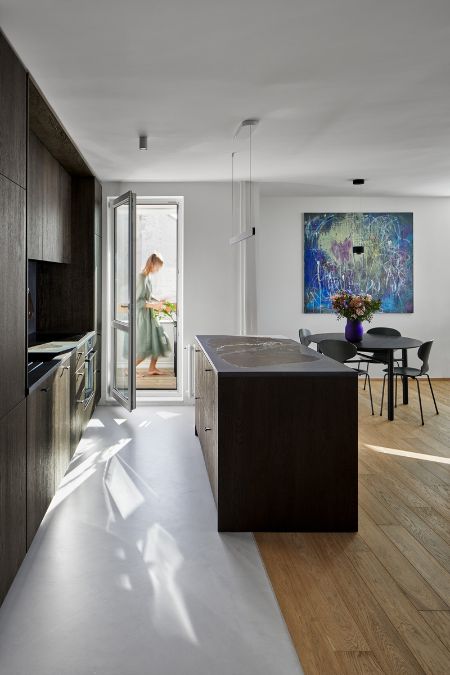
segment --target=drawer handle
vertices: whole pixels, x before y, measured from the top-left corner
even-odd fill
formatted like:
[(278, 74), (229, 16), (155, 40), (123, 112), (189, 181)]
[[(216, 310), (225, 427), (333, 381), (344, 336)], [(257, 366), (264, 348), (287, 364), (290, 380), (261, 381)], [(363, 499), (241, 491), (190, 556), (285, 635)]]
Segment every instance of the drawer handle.
[(49, 388), (41, 388), (41, 390), (39, 391), (46, 393), (49, 391)]
[(198, 400), (202, 398), (199, 396), (195, 396), (195, 400)]
[(206, 432), (212, 430), (212, 428), (208, 427), (204, 427), (204, 431)]
[(212, 370), (212, 368), (205, 368), (205, 372), (211, 372)]
[(202, 350), (199, 349), (195, 349), (195, 352), (198, 353)]

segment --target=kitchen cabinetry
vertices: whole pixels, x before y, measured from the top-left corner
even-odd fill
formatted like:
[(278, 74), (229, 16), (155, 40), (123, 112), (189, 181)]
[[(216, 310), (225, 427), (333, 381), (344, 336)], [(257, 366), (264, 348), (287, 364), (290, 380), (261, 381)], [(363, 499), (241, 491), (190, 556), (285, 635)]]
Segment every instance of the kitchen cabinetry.
[(25, 397), (25, 311), (26, 289), (25, 233), (25, 191), (19, 186), (0, 175), (0, 268), (1, 272), (0, 297), (1, 334), (0, 369), (2, 384), (0, 388), (0, 419)]
[(0, 173), (22, 187), (26, 187), (26, 137), (27, 133), (26, 100), (26, 71), (0, 30), (0, 90), (1, 94), (0, 113)]
[(0, 604), (3, 599), (26, 553), (26, 401), (24, 400), (0, 420)]
[[(195, 423), (217, 509), (219, 531), (357, 531), (357, 375), (349, 368), (331, 360), (291, 340), (276, 340), (237, 336), (199, 336), (197, 340), (196, 364)], [(342, 434), (341, 419), (346, 419), (346, 432)]]
[(55, 491), (55, 465), (52, 438), (52, 403), (54, 375), (50, 375), (28, 396), (27, 413), (27, 546), (29, 547), (50, 503)]
[(34, 133), (30, 131), (29, 140), (28, 175), (29, 182), (28, 191), (28, 258), (38, 260), (44, 260), (50, 262), (69, 263), (71, 255), (71, 177), (55, 158), (50, 153)]
[(195, 396), (196, 410), (195, 418), (196, 432), (199, 438), (210, 483), (216, 506), (218, 502), (217, 485), (218, 468), (217, 447), (217, 423), (216, 419), (217, 375), (209, 361), (200, 349), (196, 349), (196, 392)]
[(56, 370), (49, 374), (28, 397), (27, 421), (27, 546), (29, 547), (60, 482), (66, 471), (71, 457), (70, 431), (70, 355), (68, 355)]
[(71, 377), (70, 366), (70, 355), (61, 364), (56, 373), (53, 385), (53, 418), (52, 422), (55, 474), (55, 489), (57, 489), (64, 476), (71, 459), (71, 419), (70, 396)]

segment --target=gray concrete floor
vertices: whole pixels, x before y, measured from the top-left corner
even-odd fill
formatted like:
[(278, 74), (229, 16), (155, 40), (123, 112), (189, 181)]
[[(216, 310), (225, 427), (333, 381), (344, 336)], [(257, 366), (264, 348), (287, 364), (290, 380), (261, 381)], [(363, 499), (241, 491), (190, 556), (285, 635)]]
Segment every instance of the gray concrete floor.
[(223, 534), (216, 533), (216, 512), (199, 445), (193, 433), (193, 411), (191, 407), (140, 407), (130, 415), (120, 408), (100, 407), (96, 411), (0, 612), (0, 675), (288, 675), (302, 672), (251, 533)]

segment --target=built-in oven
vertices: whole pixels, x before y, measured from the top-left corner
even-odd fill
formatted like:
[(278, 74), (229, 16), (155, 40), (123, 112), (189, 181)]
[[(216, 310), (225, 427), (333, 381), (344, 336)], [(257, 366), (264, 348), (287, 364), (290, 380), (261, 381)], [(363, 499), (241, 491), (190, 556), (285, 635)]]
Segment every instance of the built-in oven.
[(97, 352), (95, 346), (95, 338), (94, 336), (87, 339), (85, 343), (84, 380), (84, 407), (87, 408), (90, 404), (95, 394), (95, 387), (96, 365)]

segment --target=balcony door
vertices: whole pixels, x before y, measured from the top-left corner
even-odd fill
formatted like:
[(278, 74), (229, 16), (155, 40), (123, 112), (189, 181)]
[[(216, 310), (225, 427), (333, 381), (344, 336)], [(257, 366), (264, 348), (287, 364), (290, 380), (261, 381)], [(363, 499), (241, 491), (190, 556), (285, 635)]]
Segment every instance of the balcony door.
[(111, 392), (113, 397), (130, 412), (136, 407), (136, 332), (135, 327), (136, 293), (136, 196), (133, 192), (127, 192), (113, 201), (113, 278), (111, 336), (112, 357), (111, 362)]

